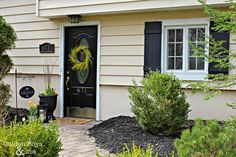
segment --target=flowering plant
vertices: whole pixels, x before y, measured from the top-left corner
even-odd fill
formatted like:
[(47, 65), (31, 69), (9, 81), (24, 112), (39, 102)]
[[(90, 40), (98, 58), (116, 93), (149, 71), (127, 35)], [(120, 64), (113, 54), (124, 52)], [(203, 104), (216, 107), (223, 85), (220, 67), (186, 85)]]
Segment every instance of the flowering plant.
[(36, 116), (38, 111), (37, 110), (38, 104), (34, 104), (31, 99), (29, 102), (29, 108), (30, 116)]

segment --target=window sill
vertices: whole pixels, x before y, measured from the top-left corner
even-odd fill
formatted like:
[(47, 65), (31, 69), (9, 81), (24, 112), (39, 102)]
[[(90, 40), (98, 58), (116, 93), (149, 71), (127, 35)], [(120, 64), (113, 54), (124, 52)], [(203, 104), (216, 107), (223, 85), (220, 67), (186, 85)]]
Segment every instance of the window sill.
[[(192, 80), (182, 80), (182, 84), (181, 87), (182, 89), (191, 90), (192, 89), (190, 85), (192, 83), (200, 81), (201, 80), (196, 81)], [(219, 90), (223, 91), (236, 91), (236, 85), (228, 88), (223, 88)]]
[(200, 81), (207, 77), (207, 74), (203, 72), (190, 72), (186, 73), (182, 72), (172, 72), (177, 78), (181, 80), (192, 81)]

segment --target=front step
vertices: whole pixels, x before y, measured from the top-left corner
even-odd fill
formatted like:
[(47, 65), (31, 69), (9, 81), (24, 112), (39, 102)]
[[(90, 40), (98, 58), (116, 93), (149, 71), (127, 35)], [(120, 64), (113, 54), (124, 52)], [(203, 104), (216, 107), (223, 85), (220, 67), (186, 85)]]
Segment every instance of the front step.
[(72, 117), (85, 118), (95, 119), (96, 117), (96, 109), (87, 107), (83, 108), (77, 107), (67, 107), (66, 110), (66, 114), (68, 117)]

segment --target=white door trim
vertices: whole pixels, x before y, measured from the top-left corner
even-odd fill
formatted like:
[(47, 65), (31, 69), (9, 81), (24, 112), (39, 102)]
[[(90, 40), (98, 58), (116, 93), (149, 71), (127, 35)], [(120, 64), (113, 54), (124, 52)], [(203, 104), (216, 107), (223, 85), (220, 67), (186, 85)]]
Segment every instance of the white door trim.
[(65, 27), (82, 26), (88, 26), (97, 25), (97, 65), (96, 84), (96, 120), (99, 121), (100, 119), (100, 76), (100, 43), (101, 39), (100, 41), (101, 22), (99, 21), (90, 21), (88, 22), (82, 22), (74, 24), (69, 23), (65, 23), (61, 24), (60, 31), (61, 29), (60, 40), (60, 47), (61, 45), (60, 52), (60, 72), (61, 78), (60, 82), (61, 86), (60, 91), (61, 89), (61, 97), (60, 112), (60, 116), (61, 118), (64, 117), (64, 65), (65, 67), (64, 58), (65, 54), (64, 51), (64, 47), (65, 31)]

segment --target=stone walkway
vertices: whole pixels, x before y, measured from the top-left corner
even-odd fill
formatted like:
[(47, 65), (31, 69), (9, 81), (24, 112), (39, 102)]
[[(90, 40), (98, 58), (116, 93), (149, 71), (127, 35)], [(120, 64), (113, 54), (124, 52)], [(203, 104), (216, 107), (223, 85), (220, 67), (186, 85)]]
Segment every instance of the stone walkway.
[[(94, 139), (89, 137), (88, 134), (88, 128), (91, 128), (94, 124), (95, 126), (95, 122), (92, 122), (81, 125), (65, 124), (61, 124), (60, 130), (61, 138), (63, 145), (63, 149), (60, 153), (60, 157), (96, 157), (96, 146), (94, 142)], [(108, 154), (108, 152), (103, 150), (98, 149), (101, 154)]]

